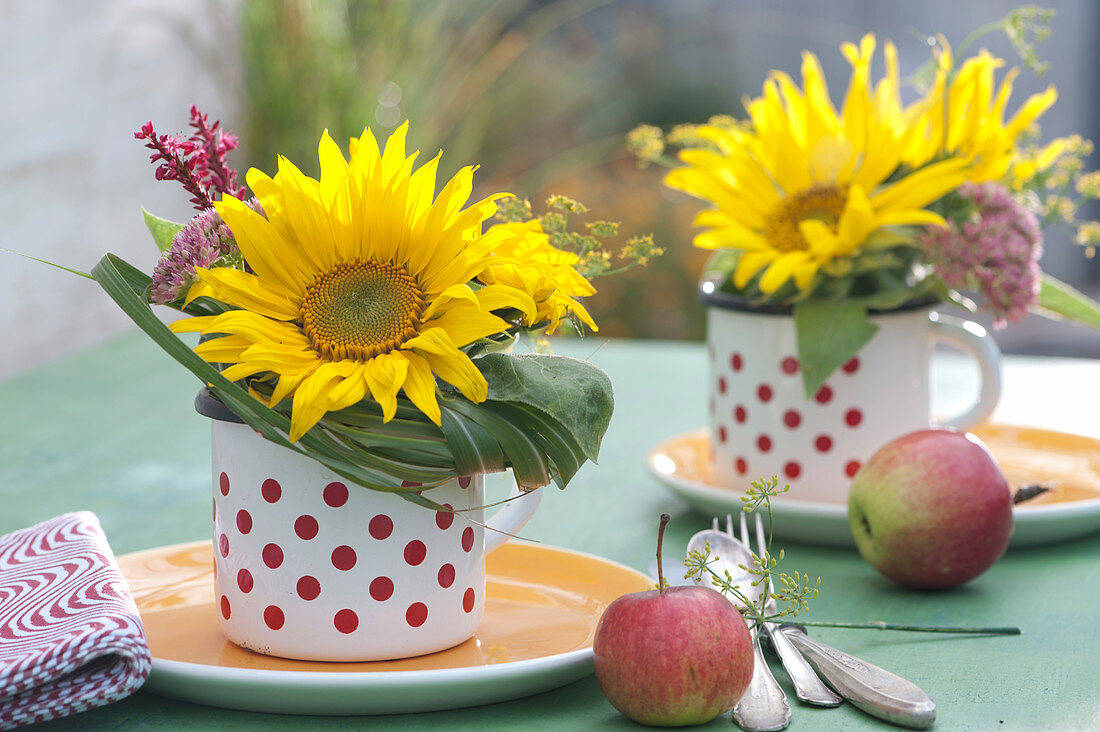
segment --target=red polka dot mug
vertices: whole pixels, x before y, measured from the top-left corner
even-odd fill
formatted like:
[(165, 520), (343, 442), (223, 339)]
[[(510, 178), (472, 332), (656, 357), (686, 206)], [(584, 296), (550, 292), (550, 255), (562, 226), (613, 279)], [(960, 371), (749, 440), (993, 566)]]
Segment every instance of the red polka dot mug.
[(752, 479), (774, 476), (791, 484), (790, 499), (845, 504), (850, 480), (865, 460), (890, 439), (930, 425), (929, 371), (934, 342), (943, 341), (972, 355), (981, 370), (981, 390), (977, 401), (965, 413), (940, 422), (964, 430), (987, 418), (995, 407), (1001, 392), (1000, 355), (994, 340), (979, 325), (932, 312), (927, 306), (871, 315), (879, 330), (859, 353), (835, 372), (810, 399), (806, 399), (797, 352), (795, 331), (790, 313), (750, 309), (728, 296), (713, 294), (701, 296), (708, 309), (708, 347), (711, 375), (710, 405), (712, 474), (721, 485), (744, 491)]
[[(216, 605), (222, 631), (231, 642), (258, 653), (298, 659), (326, 661), (370, 661), (410, 657), (446, 649), (471, 638), (481, 622), (485, 600), (485, 556), (528, 522), (541, 500), (541, 490), (508, 503), (487, 522), (494, 531), (483, 530), (483, 478), (479, 475), (454, 479), (425, 494), (453, 511), (433, 511), (388, 494), (363, 488), (345, 480), (313, 460), (269, 442), (243, 424), (213, 419), (214, 537)], [(199, 412), (214, 416), (200, 405)]]

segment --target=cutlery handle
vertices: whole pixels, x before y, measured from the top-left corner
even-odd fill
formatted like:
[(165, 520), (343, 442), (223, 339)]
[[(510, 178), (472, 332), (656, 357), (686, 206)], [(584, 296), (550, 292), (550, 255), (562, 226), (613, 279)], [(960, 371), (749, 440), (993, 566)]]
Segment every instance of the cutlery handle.
[(764, 627), (768, 637), (772, 644), (794, 686), (798, 699), (809, 704), (826, 707), (836, 707), (844, 700), (825, 685), (784, 633), (773, 623), (765, 623)]
[(925, 692), (913, 683), (892, 673), (811, 638), (797, 627), (785, 626), (779, 629), (795, 646), (824, 679), (839, 693), (854, 705), (869, 714), (902, 726), (920, 729), (930, 728), (935, 720), (935, 703)]
[(750, 684), (745, 694), (733, 710), (733, 721), (744, 730), (762, 731), (782, 730), (789, 724), (791, 713), (785, 694), (772, 675), (762, 653), (757, 634), (753, 630), (754, 667)]

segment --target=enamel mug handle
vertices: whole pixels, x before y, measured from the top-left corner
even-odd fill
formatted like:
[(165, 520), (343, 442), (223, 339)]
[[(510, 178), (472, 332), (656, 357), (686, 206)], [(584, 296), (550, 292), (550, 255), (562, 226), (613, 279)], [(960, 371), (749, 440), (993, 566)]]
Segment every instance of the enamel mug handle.
[(540, 504), (543, 495), (541, 488), (528, 492), (521, 491), (518, 487), (513, 486), (509, 499), (486, 523), (487, 528), (484, 541), (484, 552), (487, 554), (498, 548), (526, 525), (533, 516)]
[(976, 360), (980, 370), (981, 382), (978, 401), (960, 415), (940, 421), (942, 426), (966, 430), (984, 421), (991, 415), (998, 403), (1002, 390), (1001, 355), (997, 344), (983, 327), (973, 322), (933, 312), (930, 316), (932, 338), (946, 343), (971, 354)]

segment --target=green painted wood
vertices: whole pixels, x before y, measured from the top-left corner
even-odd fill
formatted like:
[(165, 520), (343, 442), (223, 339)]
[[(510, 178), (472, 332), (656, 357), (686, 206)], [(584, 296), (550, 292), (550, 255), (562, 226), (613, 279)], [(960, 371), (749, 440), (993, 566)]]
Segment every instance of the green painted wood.
[[(854, 552), (788, 543), (786, 567), (822, 577), (822, 592), (810, 617), (825, 620), (885, 620), (925, 624), (1020, 625), (1022, 636), (985, 638), (874, 631), (820, 629), (815, 636), (917, 682), (938, 702), (938, 730), (1100, 729), (1100, 699), (1095, 684), (1100, 641), (1095, 620), (1100, 594), (1100, 535), (1054, 546), (1012, 551), (986, 575), (953, 592), (923, 593), (900, 589), (879, 578)], [(128, 336), (0, 383), (0, 534), (67, 512), (86, 508), (98, 514), (116, 554), (209, 536), (209, 426), (190, 407), (198, 383), (138, 334)], [(591, 358), (609, 372), (615, 385), (617, 407), (598, 466), (585, 466), (567, 490), (550, 489), (537, 516), (523, 534), (531, 538), (604, 556), (644, 570), (653, 555), (657, 517), (666, 510), (674, 516), (666, 543), (672, 556), (682, 551), (690, 534), (709, 525), (709, 517), (696, 515), (647, 476), (642, 460), (650, 447), (662, 439), (702, 425), (707, 417), (704, 346), (691, 344), (589, 340), (558, 344), (557, 352)], [(40, 729), (155, 728), (186, 729), (425, 729), (615, 729), (633, 727), (605, 702), (592, 676), (571, 685), (524, 699), (476, 708), (409, 716), (313, 718), (240, 712), (182, 703), (144, 692), (111, 706), (44, 725)], [(832, 710), (804, 707), (795, 702), (790, 730), (879, 729), (888, 727), (847, 705)], [(713, 729), (731, 729), (727, 716), (710, 724)], [(795, 698), (779, 665), (775, 674)]]

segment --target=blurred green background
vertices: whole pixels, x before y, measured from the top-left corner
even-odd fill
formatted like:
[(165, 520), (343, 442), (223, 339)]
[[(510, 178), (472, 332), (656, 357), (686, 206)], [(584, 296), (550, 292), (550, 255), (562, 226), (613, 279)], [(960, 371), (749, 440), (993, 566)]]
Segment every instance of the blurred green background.
[[(927, 33), (942, 32), (957, 43), (972, 28), (1001, 17), (1015, 5), (997, 0), (980, 0), (963, 6), (942, 0), (910, 5), (853, 0), (840, 2), (717, 0), (242, 0), (240, 11), (243, 117), (237, 124), (245, 164), (273, 172), (277, 154), (286, 155), (307, 172), (316, 174), (316, 143), (325, 128), (343, 145), (369, 125), (380, 139), (405, 119), (411, 120), (410, 143), (428, 157), (443, 148), (441, 172), (449, 175), (464, 164), (480, 163), (477, 194), (506, 190), (531, 199), (538, 213), (548, 193), (560, 193), (581, 200), (593, 210), (588, 219), (622, 220), (624, 236), (651, 231), (668, 253), (645, 268), (596, 282), (599, 292), (588, 304), (604, 336), (688, 339), (704, 338), (703, 310), (695, 301), (694, 286), (706, 255), (690, 247), (691, 221), (700, 204), (661, 186), (662, 169), (639, 169), (623, 148), (624, 135), (639, 122), (661, 125), (700, 121), (719, 113), (742, 114), (742, 96), (757, 93), (771, 67), (797, 74), (803, 47), (820, 56), (836, 102), (845, 89), (849, 70), (837, 47), (870, 31), (898, 42), (904, 75), (927, 59)], [(1096, 113), (1074, 101), (1092, 92), (1078, 65), (1097, 54), (1084, 28), (1097, 28), (1098, 10), (1094, 4), (1056, 1), (1055, 40), (1039, 50), (1055, 64), (1043, 81), (1024, 78), (1017, 84), (1012, 106), (1051, 81), (1059, 85), (1062, 99), (1044, 121), (1047, 135), (1090, 130)], [(998, 334), (1004, 350), (1100, 354), (1100, 340), (1081, 330), (1025, 324)], [(1077, 248), (1051, 237), (1043, 266), (1092, 293), (1100, 288), (1100, 269), (1083, 261)], [(1005, 37), (990, 36), (982, 43), (1011, 62), (1016, 59)]]

